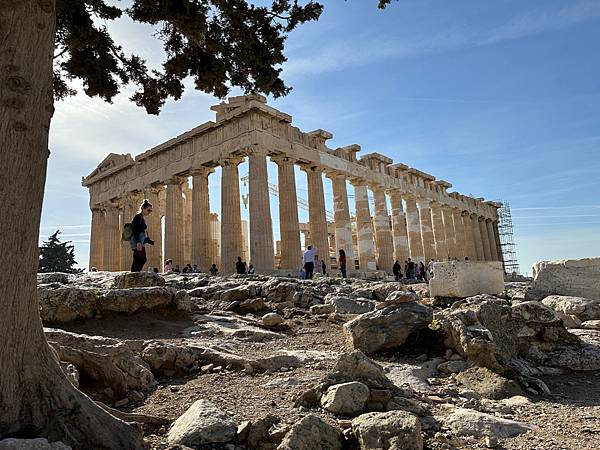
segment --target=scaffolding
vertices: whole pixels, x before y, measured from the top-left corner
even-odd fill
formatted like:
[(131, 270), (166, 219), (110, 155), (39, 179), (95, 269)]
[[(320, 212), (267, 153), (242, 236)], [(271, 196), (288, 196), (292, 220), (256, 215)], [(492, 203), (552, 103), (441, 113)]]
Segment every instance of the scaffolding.
[(498, 229), (505, 273), (508, 277), (520, 274), (520, 271), (516, 251), (516, 245), (514, 241), (512, 217), (509, 202), (505, 201), (499, 201), (503, 205), (498, 211), (499, 220), (498, 225)]

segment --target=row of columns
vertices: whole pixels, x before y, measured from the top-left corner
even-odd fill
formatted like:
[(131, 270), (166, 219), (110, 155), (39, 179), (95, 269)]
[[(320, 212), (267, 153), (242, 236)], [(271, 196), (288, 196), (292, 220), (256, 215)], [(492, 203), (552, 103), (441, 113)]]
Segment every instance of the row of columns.
[[(402, 262), (410, 257), (415, 261), (442, 260), (453, 258), (491, 261), (500, 259), (497, 223), (475, 214), (395, 190), (388, 190), (360, 179), (347, 177), (339, 172), (327, 170), (324, 174), (332, 181), (335, 230), (335, 248), (345, 250), (348, 261), (358, 260), (360, 270), (390, 270), (395, 260)], [(267, 150), (254, 148), (241, 155), (230, 156), (219, 161), (222, 170), (221, 193), (221, 270), (226, 273), (233, 271), (237, 257), (243, 255), (243, 243), (238, 165), (248, 156), (249, 172), (250, 260), (258, 272), (273, 271), (275, 262), (267, 167)], [(202, 166), (191, 171), (192, 189), (188, 187), (187, 177), (175, 177), (166, 181), (164, 259), (169, 258), (180, 264), (191, 262), (206, 271), (215, 260), (212, 244), (208, 178), (214, 169)], [(295, 161), (284, 155), (271, 157), (278, 167), (279, 201), (279, 215), (281, 238), (280, 269), (295, 270), (302, 264), (295, 175)], [(124, 222), (119, 220), (119, 204), (109, 203), (92, 210), (90, 265), (109, 270), (126, 270), (131, 260), (130, 250), (119, 252), (119, 245), (129, 250), (129, 243), (120, 243), (120, 231)], [(328, 228), (323, 187), (323, 168), (303, 163), (300, 167), (307, 175), (309, 211), (309, 245), (318, 248), (319, 256), (327, 260), (329, 256)], [(134, 215), (143, 196), (158, 206), (160, 190), (164, 187), (160, 185), (125, 195), (120, 216), (128, 219)], [(148, 219), (150, 232), (156, 243), (154, 249), (148, 249), (150, 267), (161, 267), (161, 213), (153, 213)], [(352, 230), (347, 189), (347, 180), (354, 186), (358, 255), (354, 254)], [(369, 189), (373, 192), (374, 209), (372, 218), (368, 196)], [(392, 208), (388, 212), (387, 195)]]

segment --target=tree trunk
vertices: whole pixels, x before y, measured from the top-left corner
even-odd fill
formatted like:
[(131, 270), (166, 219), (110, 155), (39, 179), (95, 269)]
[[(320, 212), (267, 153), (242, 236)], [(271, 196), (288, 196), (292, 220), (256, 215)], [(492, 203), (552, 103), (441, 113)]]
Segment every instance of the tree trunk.
[(45, 437), (52, 441), (60, 440), (77, 449), (142, 449), (143, 443), (140, 434), (130, 425), (110, 415), (70, 384), (59, 366), (56, 356), (49, 346), (43, 333), (37, 298), (38, 237), (47, 162), (49, 125), (53, 110), (52, 85), (52, 62), (55, 32), (55, 0), (0, 0), (0, 203), (2, 210), (0, 217), (0, 255), (7, 262), (0, 273), (0, 437)]

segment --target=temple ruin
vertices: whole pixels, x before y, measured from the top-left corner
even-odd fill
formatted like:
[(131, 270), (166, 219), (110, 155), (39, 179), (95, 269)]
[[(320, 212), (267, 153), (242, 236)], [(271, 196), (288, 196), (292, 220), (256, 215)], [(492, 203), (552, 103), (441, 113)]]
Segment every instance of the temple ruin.
[[(89, 191), (92, 216), (89, 266), (108, 271), (128, 270), (131, 264), (129, 244), (120, 241), (122, 225), (134, 216), (143, 198), (148, 198), (155, 210), (147, 219), (150, 234), (157, 244), (147, 248), (148, 266), (161, 268), (168, 257), (179, 265), (196, 264), (205, 272), (214, 261), (223, 273), (233, 272), (237, 255), (251, 262), (259, 273), (274, 273), (278, 270), (296, 274), (301, 264), (301, 231), (305, 234), (304, 244), (318, 247), (321, 259), (328, 253), (333, 266), (339, 249), (345, 249), (350, 269), (362, 272), (390, 271), (395, 260), (404, 261), (410, 256), (414, 261), (445, 260), (452, 258), (486, 261), (502, 261), (498, 227), (498, 203), (447, 191), (451, 184), (375, 152), (357, 156), (361, 146), (355, 144), (331, 150), (325, 143), (333, 134), (320, 129), (305, 133), (292, 124), (292, 117), (267, 105), (264, 97), (257, 95), (230, 97), (228, 102), (213, 106), (216, 118), (132, 158), (130, 154), (110, 154), (82, 183)], [(267, 157), (277, 164), (279, 205), (280, 241), (274, 242), (267, 168)], [(294, 165), (299, 166), (307, 175), (309, 221), (303, 228), (299, 221)], [(245, 237), (240, 205), (240, 178), (237, 166), (247, 158), (249, 167), (249, 234)], [(208, 178), (217, 166), (221, 166), (221, 218), (210, 212)], [(328, 221), (322, 176), (331, 179), (333, 194), (333, 221)], [(348, 182), (353, 186), (355, 217), (350, 216)], [(375, 199), (372, 212), (369, 201), (369, 189)]]

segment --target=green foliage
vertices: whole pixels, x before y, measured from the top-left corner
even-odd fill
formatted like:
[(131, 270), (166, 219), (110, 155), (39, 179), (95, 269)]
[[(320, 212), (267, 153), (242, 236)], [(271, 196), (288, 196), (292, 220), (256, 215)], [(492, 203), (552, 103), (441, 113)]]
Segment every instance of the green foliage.
[[(284, 54), (284, 43), (288, 34), (300, 24), (319, 19), (323, 6), (315, 1), (307, 1), (302, 7), (297, 0), (271, 0), (270, 7), (256, 6), (246, 0), (131, 0), (129, 9), (108, 0), (56, 0), (57, 22), (54, 67), (54, 92), (57, 99), (74, 94), (68, 83), (72, 79), (82, 79), (85, 94), (97, 96), (109, 102), (128, 83), (138, 88), (131, 99), (152, 114), (158, 114), (167, 98), (180, 99), (184, 89), (183, 80), (189, 77), (193, 78), (196, 89), (224, 98), (232, 86), (241, 87), (246, 93), (261, 92), (277, 97), (287, 94), (290, 89), (280, 77), (282, 63), (286, 61)], [(141, 57), (127, 54), (119, 44), (114, 42), (105, 24), (122, 16), (124, 13), (136, 22), (151, 25), (155, 30), (154, 36), (162, 41), (166, 56), (161, 70), (149, 70)]]
[(83, 270), (75, 268), (76, 263), (74, 253), (74, 247), (70, 241), (64, 242), (60, 242), (59, 235), (61, 231), (58, 230), (47, 239), (40, 248), (38, 271), (42, 273), (49, 272), (79, 273)]
[(436, 319), (433, 319), (431, 323), (428, 326), (428, 328), (434, 331), (440, 331), (442, 327), (440, 321)]

